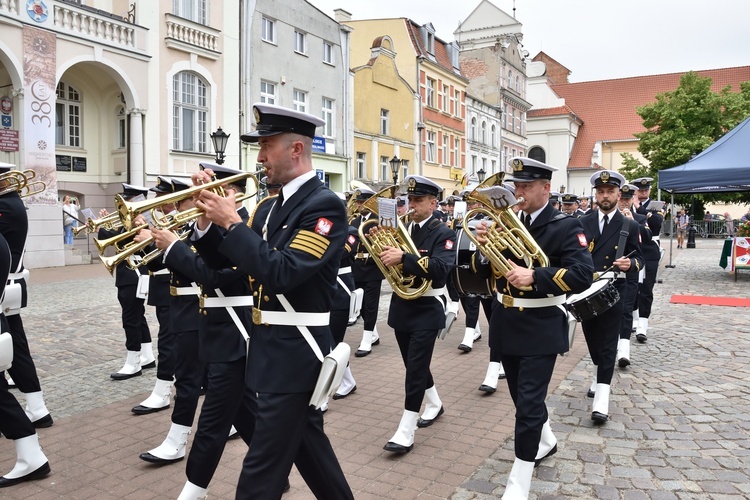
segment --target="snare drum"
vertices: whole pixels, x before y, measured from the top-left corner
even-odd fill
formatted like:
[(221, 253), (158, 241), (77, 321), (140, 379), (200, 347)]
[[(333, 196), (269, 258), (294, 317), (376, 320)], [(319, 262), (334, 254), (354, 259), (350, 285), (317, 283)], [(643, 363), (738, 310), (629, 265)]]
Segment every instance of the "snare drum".
[[(484, 278), (474, 273), (471, 267), (471, 260), (473, 255), (476, 251), (476, 247), (466, 234), (467, 229), (462, 228), (457, 231), (456, 258), (456, 265), (452, 272), (454, 284), (460, 296), (492, 296), (495, 292), (495, 281), (494, 277)], [(468, 230), (473, 231), (472, 226)]]
[(569, 309), (578, 321), (582, 321), (591, 319), (603, 313), (614, 305), (620, 298), (619, 293), (614, 285), (612, 280), (602, 279), (593, 283), (591, 287), (579, 294), (570, 295), (566, 300)]

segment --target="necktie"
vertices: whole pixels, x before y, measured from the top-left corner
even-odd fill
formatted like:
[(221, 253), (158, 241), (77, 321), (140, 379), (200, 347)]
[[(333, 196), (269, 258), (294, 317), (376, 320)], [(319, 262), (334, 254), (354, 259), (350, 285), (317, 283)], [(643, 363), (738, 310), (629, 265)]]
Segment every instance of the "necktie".
[(526, 228), (530, 228), (531, 224), (531, 218), (530, 214), (525, 214), (524, 217), (524, 224)]
[(603, 220), (602, 233), (605, 231), (608, 225), (609, 217), (606, 213), (603, 217)]
[(416, 223), (414, 223), (412, 227), (411, 233), (412, 239), (415, 239), (419, 233), (419, 231), (421, 228), (420, 224)]
[(275, 221), (275, 219), (278, 215), (281, 209), (284, 199), (283, 195), (283, 191), (279, 191), (279, 193), (274, 205), (270, 216), (269, 221)]

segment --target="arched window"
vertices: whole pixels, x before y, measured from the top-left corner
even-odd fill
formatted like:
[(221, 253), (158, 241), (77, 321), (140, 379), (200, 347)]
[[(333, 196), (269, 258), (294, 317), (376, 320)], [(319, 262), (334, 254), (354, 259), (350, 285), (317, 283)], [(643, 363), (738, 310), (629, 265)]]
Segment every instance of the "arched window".
[(546, 162), (546, 153), (540, 146), (535, 146), (530, 149), (528, 153), (528, 157), (534, 160), (544, 163)]
[(472, 141), (476, 141), (476, 126), (477, 122), (475, 117), (472, 117), (470, 124), (470, 138)]
[(204, 153), (208, 152), (208, 87), (204, 81), (193, 73), (181, 72), (173, 76), (173, 114), (172, 118), (173, 130), (173, 149), (178, 150)]
[(508, 88), (512, 88), (513, 86), (513, 74), (512, 70), (509, 69), (508, 74), (508, 81), (507, 86)]
[(481, 142), (484, 144), (488, 143), (487, 142), (487, 126), (486, 121), (482, 121), (481, 126)]
[(64, 82), (60, 82), (57, 87), (56, 92), (56, 124), (55, 133), (56, 145), (81, 148), (81, 129), (82, 125), (81, 120), (83, 115), (82, 108), (82, 99), (78, 90)]
[(491, 127), (490, 136), (490, 144), (492, 147), (496, 147), (496, 127), (494, 123)]

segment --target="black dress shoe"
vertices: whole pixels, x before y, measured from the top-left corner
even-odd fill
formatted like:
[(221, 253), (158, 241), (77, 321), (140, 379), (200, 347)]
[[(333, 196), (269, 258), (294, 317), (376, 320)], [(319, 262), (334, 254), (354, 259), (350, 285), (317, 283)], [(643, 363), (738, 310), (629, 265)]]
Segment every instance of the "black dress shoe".
[(173, 459), (166, 459), (155, 456), (148, 452), (144, 452), (139, 455), (139, 458), (147, 462), (159, 465), (165, 465), (182, 461), (185, 457), (181, 457)]
[(373, 346), (375, 346), (380, 344), (380, 338), (377, 339), (370, 344)]
[(488, 393), (494, 393), (496, 392), (496, 388), (483, 384), (477, 389), (480, 391), (482, 391)]
[(425, 419), (419, 418), (417, 422), (417, 427), (420, 428), (425, 428), (431, 426), (437, 418), (438, 418), (444, 413), (444, 409), (441, 405), (441, 407), (438, 413), (435, 418), (431, 419)]
[(624, 357), (618, 360), (618, 365), (620, 368), (624, 368), (630, 365), (631, 364), (629, 359)]
[(34, 471), (24, 476), (16, 478), (12, 478), (0, 477), (0, 488), (5, 487), (11, 486), (23, 482), (42, 478), (48, 475), (51, 471), (50, 467), (48, 462), (47, 462)]
[(34, 427), (37, 428), (47, 428), (52, 426), (54, 422), (50, 414), (48, 412), (48, 414), (41, 418), (33, 422)]
[(335, 393), (332, 397), (333, 400), (337, 400), (346, 398), (349, 395), (357, 391), (357, 386), (355, 385), (352, 389), (351, 391), (346, 394), (343, 394)]
[(553, 455), (557, 452), (557, 444), (555, 444), (551, 450), (543, 457), (539, 459), (535, 459), (535, 463), (534, 467), (536, 468), (540, 465), (541, 461)]
[(382, 448), (386, 451), (399, 454), (403, 454), (407, 453), (412, 450), (413, 446), (414, 445), (404, 446), (390, 441)]
[(110, 375), (111, 378), (115, 380), (124, 380), (138, 376), (142, 376), (142, 371), (140, 370), (132, 374), (125, 374), (117, 372)]
[(591, 420), (592, 420), (596, 423), (605, 423), (608, 419), (608, 415), (595, 411), (593, 411), (591, 416)]
[(154, 413), (170, 408), (170, 404), (163, 407), (155, 408), (139, 405), (132, 408), (131, 412), (137, 415), (144, 415)]
[(595, 396), (595, 391), (594, 391), (590, 389), (587, 392), (586, 396), (589, 398), (594, 398)]
[(141, 369), (146, 369), (155, 368), (156, 366), (156, 362), (155, 360), (145, 365), (141, 365)]
[(647, 340), (647, 336), (644, 334), (636, 334), (636, 340), (640, 343), (645, 343)]
[(472, 347), (468, 346), (464, 344), (459, 344), (458, 349), (467, 353), (472, 351)]
[(357, 350), (355, 353), (355, 357), (363, 357), (368, 356), (371, 352), (371, 350), (367, 351), (363, 350)]
[(505, 373), (501, 373), (498, 375), (498, 379), (501, 380), (502, 380), (506, 379), (506, 375)]

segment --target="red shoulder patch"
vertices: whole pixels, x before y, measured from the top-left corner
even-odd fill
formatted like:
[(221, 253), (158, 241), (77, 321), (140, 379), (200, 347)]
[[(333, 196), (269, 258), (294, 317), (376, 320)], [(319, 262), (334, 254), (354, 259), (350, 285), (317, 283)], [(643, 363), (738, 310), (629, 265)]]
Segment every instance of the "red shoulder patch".
[(332, 227), (332, 222), (325, 218), (319, 218), (316, 225), (315, 230), (316, 233), (323, 236), (328, 236)]
[(453, 241), (449, 240), (446, 240), (445, 245), (445, 249), (450, 250), (452, 250), (454, 246), (454, 245)]
[(356, 240), (355, 236), (350, 234), (347, 240), (350, 245), (351, 245), (355, 244)]
[(585, 234), (581, 233), (577, 234), (577, 235), (580, 246), (585, 247), (589, 246), (588, 245), (587, 240), (585, 236)]

